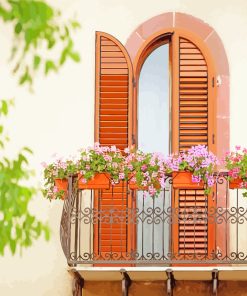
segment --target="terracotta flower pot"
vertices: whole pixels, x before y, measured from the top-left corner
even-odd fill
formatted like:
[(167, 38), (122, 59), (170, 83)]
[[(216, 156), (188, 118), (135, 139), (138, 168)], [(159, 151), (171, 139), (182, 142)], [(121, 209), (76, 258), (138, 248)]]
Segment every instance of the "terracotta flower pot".
[(83, 178), (84, 178), (82, 174), (78, 174), (78, 189), (109, 189), (110, 187), (110, 175), (107, 173), (96, 173), (92, 179), (87, 181), (86, 183), (82, 182)]
[(138, 186), (136, 182), (132, 181), (133, 182), (129, 182), (129, 189), (134, 190), (148, 190), (148, 187), (146, 186)]
[(182, 171), (180, 172), (173, 172), (172, 175), (173, 188), (178, 189), (203, 189), (204, 187), (204, 183), (205, 182), (201, 181), (198, 183), (196, 183), (192, 182), (192, 173), (190, 172)]
[(236, 178), (234, 179), (229, 181), (229, 189), (238, 189), (242, 188), (240, 186), (243, 181), (241, 178)]
[(61, 198), (64, 200), (65, 196), (66, 198), (68, 187), (68, 180), (66, 179), (61, 179), (57, 178), (56, 180), (55, 178), (55, 185), (58, 189), (58, 191), (64, 191), (64, 193)]

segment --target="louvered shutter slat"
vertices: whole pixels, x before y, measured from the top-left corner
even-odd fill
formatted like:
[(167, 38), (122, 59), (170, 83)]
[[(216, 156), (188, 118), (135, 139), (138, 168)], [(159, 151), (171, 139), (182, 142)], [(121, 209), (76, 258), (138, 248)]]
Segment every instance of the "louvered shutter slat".
[[(98, 140), (103, 145), (115, 145), (119, 148), (122, 149), (128, 146), (128, 135), (129, 103), (131, 76), (127, 53), (119, 46), (119, 42), (112, 37), (98, 36), (97, 41), (99, 44), (100, 57), (99, 58), (99, 91), (98, 95), (99, 105), (99, 115)], [(100, 128), (108, 126), (108, 131)], [(103, 56), (106, 52), (109, 53), (107, 57)], [(120, 125), (123, 129), (117, 129)], [(118, 52), (118, 57), (114, 54)]]
[[(179, 91), (178, 114), (178, 147), (180, 151), (186, 150), (195, 145), (204, 145), (209, 146), (208, 124), (209, 120), (208, 97), (208, 65), (200, 49), (192, 42), (184, 38), (178, 37), (178, 51), (179, 55), (178, 64), (179, 69), (178, 73), (179, 77), (178, 87)], [(203, 190), (179, 190), (175, 194), (176, 199), (175, 206), (179, 208), (178, 223), (174, 228), (175, 237), (173, 237), (174, 241), (174, 252), (185, 257), (192, 255), (198, 258), (197, 256), (207, 256), (212, 250), (212, 240), (214, 236), (208, 222), (208, 217), (209, 197), (205, 196)]]
[[(179, 129), (185, 128), (184, 123), (186, 118), (186, 123), (190, 125), (190, 131), (194, 138), (187, 136), (182, 132), (179, 133), (179, 149), (181, 150), (189, 148), (188, 143), (192, 145), (203, 144), (208, 146), (208, 133), (204, 133), (207, 128), (208, 110), (207, 106), (208, 98), (208, 71), (205, 59), (199, 49), (191, 42), (183, 38), (179, 38), (179, 87)], [(197, 123), (195, 126), (195, 119), (204, 123), (204, 130), (198, 130)], [(194, 54), (199, 54), (201, 57), (201, 64), (193, 64), (199, 61), (197, 59), (193, 60)], [(205, 102), (203, 106), (197, 106), (201, 101)], [(195, 127), (196, 134), (192, 133)], [(206, 78), (200, 81), (201, 77), (205, 77)], [(185, 76), (187, 77), (187, 82), (185, 77)]]
[[(120, 42), (108, 34), (97, 32), (96, 38), (96, 105), (95, 140), (106, 146), (110, 146), (114, 145), (121, 150), (129, 146), (130, 115), (129, 112), (132, 93), (132, 66), (128, 54)], [(103, 220), (98, 222), (94, 230), (94, 251), (100, 255), (112, 253), (114, 257), (109, 260), (117, 259), (116, 255), (124, 258), (125, 254), (130, 251), (130, 244), (128, 238), (130, 234), (129, 227), (122, 216), (125, 215), (129, 200), (125, 185), (121, 184), (115, 186), (109, 190), (104, 190), (100, 196), (95, 191), (95, 206), (98, 210), (103, 211), (103, 215), (110, 216), (112, 210), (117, 211), (121, 220), (111, 223), (107, 223)]]

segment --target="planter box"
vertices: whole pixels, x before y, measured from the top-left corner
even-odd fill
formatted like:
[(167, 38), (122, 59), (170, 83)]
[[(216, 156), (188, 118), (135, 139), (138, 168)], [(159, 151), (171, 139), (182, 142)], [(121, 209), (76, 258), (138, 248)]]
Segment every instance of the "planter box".
[(238, 178), (234, 179), (230, 181), (229, 182), (229, 189), (239, 189), (241, 188), (240, 185), (243, 181), (241, 178)]
[(92, 179), (87, 181), (87, 183), (84, 183), (82, 182), (83, 176), (82, 174), (78, 174), (78, 189), (109, 189), (110, 187), (110, 175), (106, 173), (96, 173)]
[(204, 183), (205, 182), (201, 181), (198, 183), (196, 183), (192, 182), (192, 174), (193, 173), (184, 171), (185, 172), (180, 171), (182, 172), (173, 172), (172, 175), (173, 188), (178, 189), (204, 189)]
[(142, 191), (148, 190), (148, 187), (146, 186), (138, 186), (136, 182), (132, 181), (133, 182), (129, 182), (129, 189), (134, 190), (144, 190)]
[(63, 193), (62, 198), (64, 200), (67, 194), (68, 186), (68, 180), (66, 179), (61, 179), (57, 178), (56, 180), (55, 178), (55, 185), (58, 189), (60, 191), (64, 191), (64, 195)]

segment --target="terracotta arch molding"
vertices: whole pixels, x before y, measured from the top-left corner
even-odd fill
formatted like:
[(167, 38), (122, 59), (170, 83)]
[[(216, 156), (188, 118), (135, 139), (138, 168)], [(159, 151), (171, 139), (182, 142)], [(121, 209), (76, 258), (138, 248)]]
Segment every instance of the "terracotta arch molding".
[(168, 12), (154, 17), (146, 21), (136, 28), (127, 40), (126, 47), (132, 61), (136, 66), (138, 57), (147, 44), (161, 32), (163, 33), (178, 30), (182, 30), (197, 37), (205, 46), (206, 50), (210, 53), (214, 66), (216, 76), (215, 78), (217, 86), (216, 103), (217, 112), (216, 117), (216, 125), (218, 138), (217, 149), (217, 154), (219, 158), (229, 149), (230, 137), (229, 114), (229, 66), (227, 56), (222, 42), (216, 31), (210, 26), (208, 24), (197, 18), (187, 14), (174, 12)]

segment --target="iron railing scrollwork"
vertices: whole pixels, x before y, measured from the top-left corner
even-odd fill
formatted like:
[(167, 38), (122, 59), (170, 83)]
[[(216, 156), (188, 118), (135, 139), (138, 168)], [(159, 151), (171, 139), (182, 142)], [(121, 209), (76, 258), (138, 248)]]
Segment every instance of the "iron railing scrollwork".
[[(215, 174), (215, 185), (212, 193), (206, 198), (202, 192), (185, 188), (181, 194), (177, 194), (172, 188), (172, 177), (167, 178), (167, 186), (155, 200), (149, 196), (144, 195), (142, 191), (129, 191), (127, 183), (121, 195), (114, 192), (114, 188), (108, 191), (106, 200), (102, 191), (84, 190), (77, 190), (75, 177), (70, 177), (68, 195), (64, 202), (60, 229), (61, 245), (69, 265), (84, 264), (102, 264), (106, 266), (110, 264), (143, 265), (175, 265), (184, 264), (188, 265), (209, 264), (247, 264), (247, 202), (242, 196), (240, 190), (228, 190), (227, 174)], [(212, 198), (211, 204), (207, 201)], [(178, 198), (178, 203), (173, 201)]]

